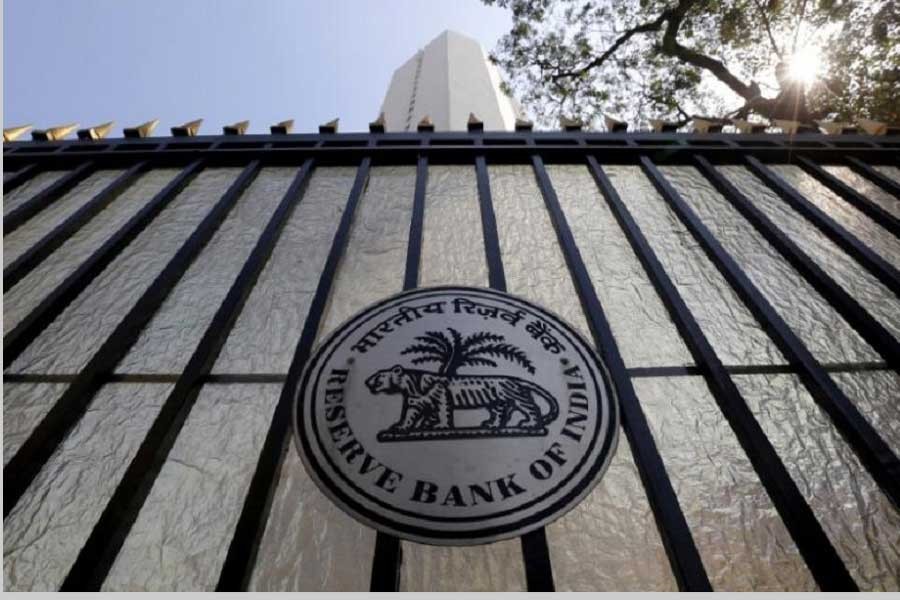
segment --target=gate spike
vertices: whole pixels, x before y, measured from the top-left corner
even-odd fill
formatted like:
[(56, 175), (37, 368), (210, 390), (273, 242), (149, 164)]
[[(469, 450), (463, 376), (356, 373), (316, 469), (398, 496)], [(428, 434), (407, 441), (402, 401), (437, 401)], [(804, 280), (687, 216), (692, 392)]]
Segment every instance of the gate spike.
[(751, 122), (746, 120), (732, 119), (731, 121), (732, 125), (736, 127), (739, 133), (746, 134), (759, 134), (764, 133), (769, 126), (763, 123)]
[(529, 120), (520, 118), (516, 118), (515, 125), (515, 131), (521, 132), (533, 130), (533, 122)]
[(470, 112), (467, 124), (467, 130), (471, 132), (474, 131), (484, 131), (484, 123), (475, 116), (475, 114)]
[(658, 133), (667, 133), (676, 132), (679, 126), (678, 123), (673, 122), (661, 119), (650, 119), (649, 121), (652, 131)]
[(833, 135), (837, 135), (854, 134), (858, 132), (858, 127), (849, 122), (829, 121), (815, 121), (819, 128), (823, 130), (826, 134)]
[(33, 128), (30, 124), (25, 124), (27, 125), (15, 126), (3, 129), (3, 141), (6, 142), (14, 141), (15, 140)]
[(291, 132), (293, 128), (294, 122), (295, 121), (292, 119), (281, 121), (269, 127), (271, 134), (281, 135), (285, 135)]
[(105, 138), (110, 132), (114, 124), (114, 121), (110, 121), (105, 123), (77, 131), (77, 137), (81, 140), (99, 140)]
[(775, 119), (771, 122), (777, 127), (781, 129), (784, 134), (793, 135), (807, 133), (814, 133), (818, 131), (815, 126), (794, 120), (787, 120)]
[(203, 121), (203, 119), (199, 118), (171, 128), (171, 133), (173, 137), (192, 137), (196, 136)]
[(727, 122), (725, 120), (712, 117), (696, 116), (692, 118), (695, 133), (700, 133), (704, 134), (709, 133), (721, 133), (724, 126)]
[(78, 127), (78, 123), (70, 123), (70, 124), (51, 127), (44, 130), (36, 130), (32, 131), (32, 139), (36, 141), (54, 141), (63, 139)]
[(623, 133), (627, 131), (628, 127), (628, 123), (614, 118), (608, 115), (604, 115), (605, 126), (608, 132), (615, 133)]
[(372, 133), (385, 133), (385, 116), (384, 112), (380, 112), (377, 119), (369, 123), (369, 131)]
[(417, 129), (420, 132), (434, 132), (434, 125), (428, 115), (425, 115), (422, 119), (418, 124)]
[(334, 134), (338, 132), (339, 117), (332, 120), (319, 126), (319, 134)]
[(583, 123), (580, 119), (574, 118), (568, 118), (563, 115), (560, 119), (560, 128), (564, 131), (572, 132), (577, 131), (581, 131), (583, 127)]
[(858, 119), (858, 126), (862, 128), (868, 135), (895, 135), (900, 134), (900, 125), (889, 125), (887, 122), (877, 121), (866, 119)]
[(159, 123), (159, 119), (153, 119), (133, 127), (128, 127), (123, 129), (123, 136), (126, 138), (145, 138), (150, 136)]
[(249, 120), (243, 120), (230, 125), (223, 126), (223, 135), (244, 135), (249, 126)]

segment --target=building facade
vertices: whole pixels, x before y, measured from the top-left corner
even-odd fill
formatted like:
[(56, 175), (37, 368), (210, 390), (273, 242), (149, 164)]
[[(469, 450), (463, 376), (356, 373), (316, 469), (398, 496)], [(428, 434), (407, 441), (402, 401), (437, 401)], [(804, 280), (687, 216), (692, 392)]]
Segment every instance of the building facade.
[(485, 130), (514, 130), (516, 119), (524, 116), (517, 102), (501, 90), (499, 71), (488, 59), (478, 41), (453, 31), (445, 31), (420, 50), (394, 72), (381, 107), (386, 131), (415, 131), (422, 119), (428, 118), (437, 131), (466, 131), (471, 113), (483, 122)]
[[(444, 590), (897, 590), (900, 586), (900, 375), (900, 179), (899, 136), (549, 132), (479, 130), (393, 133), (389, 132), (200, 136), (4, 143), (4, 581), (7, 590), (257, 590), (261, 591)], [(468, 547), (427, 546), (383, 535), (347, 517), (313, 484), (290, 441), (290, 390), (317, 341), (365, 306), (405, 289), (449, 284), (502, 289), (556, 312), (592, 342), (610, 370), (622, 414), (619, 447), (603, 480), (577, 508), (547, 527), (520, 539)]]

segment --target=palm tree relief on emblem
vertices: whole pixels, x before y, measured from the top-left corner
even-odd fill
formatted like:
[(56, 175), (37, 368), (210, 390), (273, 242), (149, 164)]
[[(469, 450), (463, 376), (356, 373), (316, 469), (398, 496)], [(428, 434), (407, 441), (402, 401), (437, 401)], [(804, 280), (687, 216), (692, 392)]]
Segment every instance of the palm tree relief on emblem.
[[(498, 367), (497, 358), (517, 365), (533, 375), (536, 370), (525, 352), (505, 340), (504, 336), (488, 332), (480, 332), (464, 337), (452, 327), (447, 332), (431, 331), (415, 338), (416, 342), (404, 349), (400, 354), (413, 356), (412, 364), (438, 363), (437, 372), (409, 368), (399, 365), (380, 370), (368, 377), (365, 383), (371, 394), (400, 395), (403, 401), (399, 421), (377, 434), (380, 442), (497, 437), (546, 436), (548, 432), (546, 426), (558, 418), (559, 406), (553, 395), (537, 384), (515, 376), (499, 375), (468, 375), (458, 373), (459, 369), (467, 367)], [(472, 409), (486, 410), (488, 417), (477, 426), (456, 426), (454, 422), (455, 411)]]

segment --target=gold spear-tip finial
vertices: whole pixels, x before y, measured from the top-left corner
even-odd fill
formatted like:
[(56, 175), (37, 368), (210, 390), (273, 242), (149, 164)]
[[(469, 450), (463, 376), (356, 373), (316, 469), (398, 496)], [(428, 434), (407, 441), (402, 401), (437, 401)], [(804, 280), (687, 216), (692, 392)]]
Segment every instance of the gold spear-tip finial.
[(515, 131), (522, 132), (529, 131), (533, 131), (533, 122), (529, 120), (520, 118), (516, 118), (515, 125)]
[(336, 118), (319, 126), (319, 134), (334, 134), (338, 132), (339, 118)]
[(605, 126), (608, 132), (615, 133), (623, 133), (627, 131), (628, 127), (628, 123), (612, 117), (608, 115), (604, 115)]
[(727, 122), (726, 120), (713, 117), (694, 116), (692, 119), (694, 133), (708, 134), (711, 133), (721, 133), (724, 126)]
[(153, 119), (133, 127), (128, 127), (123, 129), (123, 136), (126, 138), (145, 138), (150, 136), (159, 123), (159, 119)]
[(746, 134), (758, 134), (765, 133), (768, 125), (764, 123), (754, 122), (738, 119), (732, 119), (731, 124), (737, 129), (739, 133)]
[(172, 127), (170, 130), (173, 137), (192, 137), (196, 136), (203, 122), (202, 117), (188, 122), (187, 122), (179, 126)]
[(679, 126), (678, 123), (662, 119), (650, 119), (649, 121), (652, 131), (658, 133), (671, 133), (676, 132)]
[(105, 138), (110, 132), (114, 124), (114, 120), (84, 129), (77, 130), (77, 137), (81, 140), (99, 140)]
[(384, 112), (380, 112), (376, 120), (369, 123), (369, 129), (370, 133), (385, 133), (385, 116)]
[(223, 135), (244, 135), (246, 131), (249, 127), (249, 120), (244, 120), (232, 124), (223, 126)]
[(294, 119), (287, 119), (270, 126), (270, 130), (271, 134), (280, 135), (285, 135), (291, 132), (293, 128), (294, 124)]
[(32, 129), (32, 125), (26, 124), (27, 125), (15, 126), (3, 129), (3, 142), (10, 142), (16, 140), (27, 132)]
[(560, 118), (560, 128), (564, 131), (580, 131), (583, 127), (583, 123), (580, 119), (570, 118), (564, 116)]
[(78, 127), (78, 123), (71, 123), (69, 124), (51, 127), (43, 130), (36, 130), (32, 131), (32, 139), (36, 141), (53, 141), (62, 140)]
[(420, 132), (434, 132), (434, 125), (429, 116), (425, 115), (417, 125), (417, 130)]

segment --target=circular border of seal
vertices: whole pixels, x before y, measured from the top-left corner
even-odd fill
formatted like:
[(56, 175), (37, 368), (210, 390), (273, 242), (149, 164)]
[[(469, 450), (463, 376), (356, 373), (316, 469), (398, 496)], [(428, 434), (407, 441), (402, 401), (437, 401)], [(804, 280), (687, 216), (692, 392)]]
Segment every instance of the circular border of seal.
[[(314, 347), (292, 392), (292, 437), (307, 473), (322, 493), (353, 519), (376, 530), (410, 541), (432, 545), (461, 546), (485, 544), (518, 537), (547, 525), (565, 515), (582, 501), (602, 479), (617, 449), (620, 425), (618, 397), (612, 378), (605, 363), (587, 340), (558, 314), (521, 297), (489, 288), (479, 288), (467, 286), (436, 286), (417, 288), (386, 297), (359, 310), (334, 329), (327, 337)], [(387, 305), (406, 299), (436, 293), (452, 293), (456, 292), (483, 294), (501, 300), (522, 304), (530, 310), (549, 318), (569, 335), (580, 347), (578, 351), (586, 362), (593, 362), (602, 376), (601, 384), (606, 392), (610, 418), (597, 458), (566, 494), (535, 513), (509, 523), (461, 531), (448, 531), (403, 523), (388, 515), (370, 510), (332, 480), (324, 468), (316, 460), (306, 435), (299, 434), (303, 429), (303, 411), (299, 410), (307, 383), (323, 354), (345, 331), (363, 317), (375, 313)], [(595, 438), (576, 468), (567, 476), (567, 480), (578, 476), (596, 443)], [(480, 519), (437, 519), (421, 514), (420, 520), (451, 521), (482, 520)], [(543, 496), (515, 509), (516, 512), (543, 500), (552, 490)], [(401, 514), (405, 511), (398, 507), (386, 507), (385, 512), (392, 511)], [(496, 514), (484, 518), (497, 518)]]

